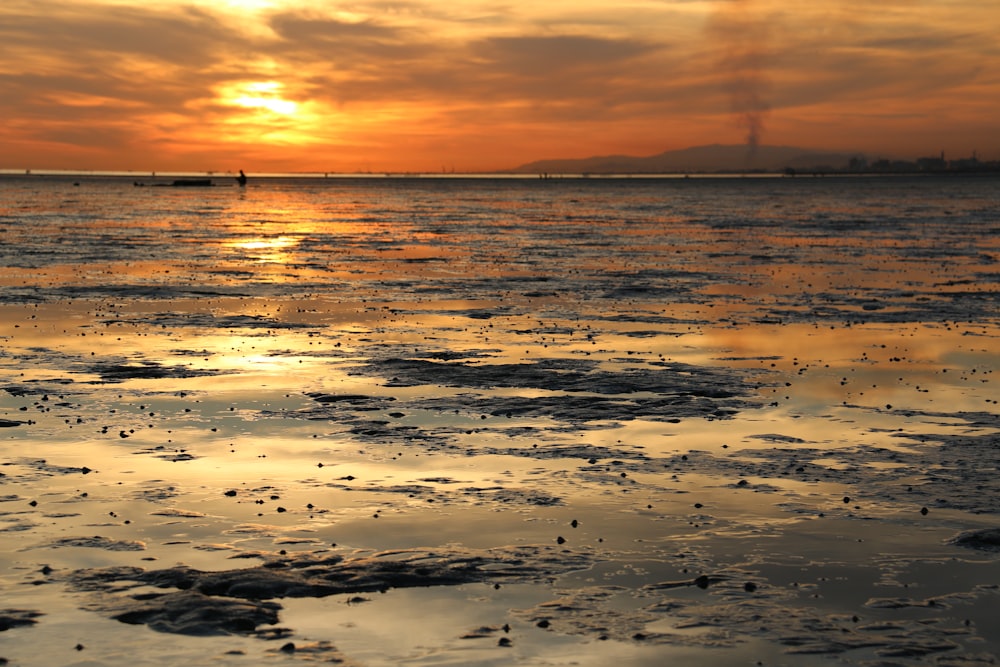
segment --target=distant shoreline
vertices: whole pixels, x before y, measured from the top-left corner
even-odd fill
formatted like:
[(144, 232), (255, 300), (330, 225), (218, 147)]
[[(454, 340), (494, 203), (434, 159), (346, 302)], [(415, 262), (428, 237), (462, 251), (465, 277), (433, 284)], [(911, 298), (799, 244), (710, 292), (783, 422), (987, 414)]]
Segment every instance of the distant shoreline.
[[(273, 173), (249, 174), (251, 181), (303, 181), (384, 180), (484, 180), (489, 179), (526, 181), (547, 180), (644, 180), (727, 179), (785, 179), (915, 177), (995, 177), (1000, 175), (1000, 170), (890, 171), (738, 171), (659, 173), (540, 173), (506, 172), (437, 173), (433, 172), (366, 173)], [(169, 185), (179, 179), (210, 179), (216, 187), (236, 186), (236, 175), (202, 172), (134, 172), (72, 171), (52, 170), (0, 170), (0, 181), (44, 181), (89, 182), (106, 181), (132, 185), (154, 186)]]

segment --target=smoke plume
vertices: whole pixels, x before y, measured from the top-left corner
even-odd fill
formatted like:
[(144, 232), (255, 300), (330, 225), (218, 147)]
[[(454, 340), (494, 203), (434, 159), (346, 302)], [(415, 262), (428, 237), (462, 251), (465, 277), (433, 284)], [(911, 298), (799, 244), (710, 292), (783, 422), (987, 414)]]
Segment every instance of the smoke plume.
[(752, 159), (761, 141), (765, 128), (765, 119), (770, 109), (766, 96), (768, 82), (765, 74), (770, 23), (754, 0), (720, 0), (708, 22), (708, 34), (713, 45), (719, 52), (718, 65), (720, 75), (730, 99), (731, 109), (736, 116), (737, 121), (746, 131), (745, 138), (749, 153), (748, 159)]

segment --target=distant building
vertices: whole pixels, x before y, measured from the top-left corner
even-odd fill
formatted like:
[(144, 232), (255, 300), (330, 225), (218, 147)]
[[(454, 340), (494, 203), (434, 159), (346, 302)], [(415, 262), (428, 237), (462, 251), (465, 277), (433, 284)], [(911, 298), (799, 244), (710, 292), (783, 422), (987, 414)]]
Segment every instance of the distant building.
[(975, 151), (971, 157), (951, 161), (949, 165), (949, 169), (956, 171), (979, 171), (984, 169), (986, 165), (979, 160)]
[(904, 173), (917, 171), (918, 167), (917, 163), (898, 160), (891, 161), (887, 159), (881, 158), (872, 163), (871, 168), (871, 172), (888, 173)]
[(849, 171), (854, 172), (863, 172), (867, 171), (869, 167), (867, 159), (864, 155), (852, 157), (849, 161), (848, 166)]
[(945, 159), (945, 157), (943, 150), (940, 157), (922, 157), (917, 159), (917, 168), (921, 171), (943, 171), (947, 169), (948, 165)]

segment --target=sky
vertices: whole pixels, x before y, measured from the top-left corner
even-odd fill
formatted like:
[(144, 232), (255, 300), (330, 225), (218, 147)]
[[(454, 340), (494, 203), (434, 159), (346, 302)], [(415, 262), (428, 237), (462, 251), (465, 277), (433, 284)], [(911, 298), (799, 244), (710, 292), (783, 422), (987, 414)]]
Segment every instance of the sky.
[(641, 156), (706, 144), (780, 145), (866, 153), (870, 157), (912, 158), (928, 154), (1000, 160), (1000, 2), (993, 0), (628, 0), (238, 0), (147, 2), (112, 0), (4, 0), (0, 5), (0, 169), (383, 172), (494, 171), (541, 159), (623, 154)]

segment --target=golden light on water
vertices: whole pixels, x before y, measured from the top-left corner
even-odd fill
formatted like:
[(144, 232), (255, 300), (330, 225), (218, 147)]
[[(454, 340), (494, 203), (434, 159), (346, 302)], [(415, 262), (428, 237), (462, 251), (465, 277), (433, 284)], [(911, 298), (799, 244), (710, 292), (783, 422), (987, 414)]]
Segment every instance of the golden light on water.
[(276, 237), (257, 237), (240, 239), (223, 243), (224, 247), (246, 254), (246, 259), (257, 263), (268, 264), (285, 264), (291, 260), (290, 250), (299, 244), (299, 238), (286, 236)]
[(298, 244), (298, 239), (283, 236), (275, 238), (260, 238), (234, 242), (230, 244), (230, 247), (256, 251), (263, 250), (276, 250), (290, 247)]

